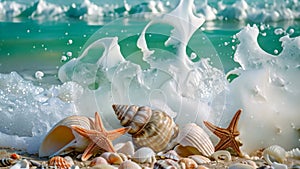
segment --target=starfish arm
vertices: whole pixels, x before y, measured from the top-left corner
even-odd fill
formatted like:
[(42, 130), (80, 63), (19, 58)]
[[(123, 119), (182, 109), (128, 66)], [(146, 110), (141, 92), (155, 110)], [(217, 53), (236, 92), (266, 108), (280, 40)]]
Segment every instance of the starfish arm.
[(98, 133), (97, 131), (93, 130), (84, 129), (84, 128), (77, 126), (71, 126), (71, 128), (84, 137), (88, 138), (88, 140), (89, 138), (90, 140), (93, 135), (97, 135)]
[(82, 155), (81, 160), (83, 161), (87, 161), (94, 153), (96, 148), (96, 144), (92, 143), (90, 143), (87, 147)]
[(105, 151), (110, 152), (115, 152), (115, 150), (111, 141), (106, 137), (99, 135), (97, 136), (92, 138), (92, 140), (97, 146)]
[(123, 127), (125, 128), (121, 128), (110, 131), (107, 132), (107, 135), (108, 139), (112, 141), (124, 134), (130, 130), (130, 127)]
[(96, 130), (101, 132), (105, 131), (105, 129), (102, 122), (100, 115), (99, 116), (98, 112), (95, 112), (95, 128)]
[(240, 146), (238, 142), (235, 140), (232, 141), (232, 146), (231, 146), (235, 151), (238, 155), (238, 156), (243, 157), (242, 152), (240, 150), (239, 146)]
[(242, 110), (240, 108), (235, 114), (230, 123), (227, 129), (229, 129), (231, 131), (237, 131), (238, 120), (239, 120)]
[(227, 148), (228, 148), (230, 142), (230, 138), (228, 137), (224, 139), (221, 139), (215, 147), (216, 152), (218, 150), (223, 150)]
[(209, 122), (205, 121), (204, 122), (205, 126), (212, 132), (216, 135), (221, 138), (225, 136), (223, 135), (229, 135), (229, 132), (225, 129), (218, 127)]

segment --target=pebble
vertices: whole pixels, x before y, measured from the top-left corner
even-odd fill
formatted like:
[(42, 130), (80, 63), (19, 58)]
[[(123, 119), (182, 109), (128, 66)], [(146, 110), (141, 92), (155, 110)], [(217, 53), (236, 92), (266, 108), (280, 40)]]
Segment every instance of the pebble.
[(14, 165), (11, 167), (9, 168), (12, 169), (29, 169), (30, 167), (29, 166), (29, 162), (26, 160), (21, 160), (19, 161)]

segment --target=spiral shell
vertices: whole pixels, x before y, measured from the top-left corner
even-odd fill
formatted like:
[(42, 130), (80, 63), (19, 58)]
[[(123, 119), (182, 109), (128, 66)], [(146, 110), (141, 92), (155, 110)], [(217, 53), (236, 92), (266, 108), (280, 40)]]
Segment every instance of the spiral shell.
[(39, 157), (52, 156), (60, 155), (69, 153), (73, 151), (83, 152), (85, 148), (86, 148), (88, 144), (88, 140), (80, 135), (71, 128), (71, 126), (79, 126), (86, 129), (94, 129), (94, 123), (93, 119), (84, 116), (80, 116), (74, 115), (75, 116), (70, 116), (60, 121), (48, 132), (40, 146), (39, 151)]
[(140, 107), (135, 105), (113, 105), (113, 110), (114, 108), (115, 113), (120, 121), (121, 125), (125, 127), (130, 126), (131, 128), (128, 133), (132, 135), (133, 143), (138, 147), (149, 147), (156, 152), (162, 151), (162, 150), (166, 149), (171, 140), (177, 136), (178, 132), (178, 127), (170, 116), (164, 112), (160, 110), (153, 110), (149, 107), (145, 106)]
[(71, 165), (65, 158), (58, 156), (54, 156), (56, 157), (52, 157), (48, 162), (48, 165), (51, 166), (52, 166), (56, 167), (60, 169), (67, 169), (71, 167)]
[[(180, 145), (176, 146), (174, 150), (181, 156), (187, 156), (193, 154), (201, 154), (207, 157), (210, 157), (214, 152), (214, 147), (207, 133), (199, 126), (194, 123), (190, 123), (186, 125), (185, 125), (182, 130), (181, 129), (178, 135), (178, 137), (173, 141), (179, 144)], [(187, 152), (191, 152), (190, 154)]]
[(280, 146), (276, 145), (273, 145), (267, 148), (263, 151), (263, 156), (266, 161), (269, 165), (272, 165), (273, 162), (271, 161), (270, 156), (275, 160), (280, 163), (283, 163), (286, 159), (286, 153), (285, 149)]
[(292, 158), (300, 160), (300, 149), (299, 148), (295, 148), (291, 150), (286, 152), (286, 157), (291, 158)]

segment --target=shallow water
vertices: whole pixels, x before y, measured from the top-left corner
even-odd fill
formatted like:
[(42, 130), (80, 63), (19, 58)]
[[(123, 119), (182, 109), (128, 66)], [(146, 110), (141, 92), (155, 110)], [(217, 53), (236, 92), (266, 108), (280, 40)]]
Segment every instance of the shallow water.
[[(177, 2), (159, 1), (148, 1), (140, 4), (136, 1), (126, 2), (122, 1), (113, 3), (94, 4), (90, 1), (78, 1), (74, 6), (70, 1), (61, 4), (50, 1), (39, 1), (33, 5), (22, 1), (1, 1), (0, 9), (4, 9), (0, 15), (0, 56), (1, 90), (0, 111), (3, 115), (1, 128), (2, 143), (0, 140), (0, 146), (14, 146), (20, 148), (25, 148), (32, 152), (36, 151), (38, 147), (29, 147), (29, 142), (40, 142), (43, 135), (61, 118), (74, 114), (93, 115), (95, 107), (92, 102), (87, 105), (80, 104), (80, 99), (89, 98), (90, 94), (87, 89), (96, 89), (94, 94), (100, 91), (99, 84), (87, 85), (83, 82), (91, 69), (81, 70), (87, 74), (79, 75), (82, 79), (71, 78), (71, 82), (58, 76), (59, 69), (69, 61), (80, 56), (85, 49), (96, 40), (107, 37), (118, 37), (121, 55), (132, 63), (140, 65), (142, 71), (151, 68), (150, 62), (146, 62), (142, 59), (143, 55), (136, 43), (143, 29), (150, 20), (161, 13), (167, 13), (176, 7)], [(247, 29), (247, 25), (257, 25), (259, 33), (256, 41), (263, 50), (255, 53), (263, 58), (266, 52), (275, 56), (280, 55), (283, 49), (282, 44), (279, 39), (284, 36), (291, 38), (300, 36), (299, 1), (284, 3), (279, 1), (272, 5), (261, 7), (258, 1), (247, 1), (249, 7), (245, 7), (244, 1), (230, 2), (224, 2), (225, 8), (219, 7), (215, 1), (209, 1), (207, 6), (203, 3), (195, 1), (197, 15), (204, 15), (206, 21), (194, 34), (187, 45), (187, 55), (193, 63), (201, 62), (204, 68), (201, 58), (210, 58), (209, 64), (225, 75), (233, 69), (240, 67), (241, 62), (237, 62), (234, 58), (242, 37), (238, 38), (235, 35), (243, 29)], [(244, 108), (250, 119), (253, 115), (256, 124), (260, 115), (253, 113), (247, 105), (251, 105), (251, 97), (245, 97), (249, 104), (240, 99), (241, 103), (231, 103), (238, 98), (237, 93), (228, 96), (220, 95), (221, 99), (214, 95), (218, 89), (208, 88), (209, 94), (203, 95), (199, 94), (200, 105), (213, 110), (218, 110), (217, 114), (222, 114), (217, 118), (209, 117), (214, 121), (223, 125), (228, 121), (236, 108)], [(164, 42), (168, 39), (172, 27), (168, 25), (158, 26), (153, 25), (148, 31), (146, 36), (148, 47), (157, 51), (161, 58), (167, 57), (169, 53), (176, 53), (174, 48), (164, 46)], [(282, 129), (282, 123), (292, 123), (293, 128), (299, 128), (300, 123), (291, 118), (286, 121), (278, 122), (279, 130), (286, 130), (293, 134), (289, 128)], [(150, 104), (161, 96), (159, 87), (149, 94)], [(259, 93), (261, 89), (267, 99), (269, 88), (260, 89), (260, 84), (253, 82), (253, 86), (258, 86), (253, 92)], [(204, 115), (191, 120), (194, 114), (186, 114), (188, 121), (198, 121), (201, 126), (201, 119), (209, 118)], [(292, 112), (290, 117), (299, 117), (294, 109), (299, 108), (296, 103), (291, 102)], [(251, 74), (253, 68), (249, 69), (249, 85), (254, 76), (260, 78), (263, 73)], [(145, 103), (137, 98), (133, 98), (129, 96), (130, 104)], [(98, 60), (102, 51), (99, 48), (99, 54), (94, 55), (91, 66)], [(96, 103), (96, 109), (103, 111), (109, 109), (101, 107), (106, 101), (102, 103)], [(173, 111), (178, 113), (174, 100), (170, 99), (173, 104), (168, 105)], [(289, 84), (298, 82), (280, 74)], [(270, 9), (278, 10), (279, 16), (274, 18)], [(257, 47), (251, 42), (249, 51), (257, 51)], [(300, 58), (296, 51), (294, 63), (299, 64)], [(281, 112), (281, 109), (271, 110), (266, 107), (265, 112)], [(291, 89), (299, 96), (299, 89), (286, 85)], [(291, 97), (282, 93), (283, 100), (288, 101)], [(244, 131), (248, 131), (250, 123), (245, 122)], [(215, 8), (215, 20), (211, 12), (209, 7)], [(22, 121), (22, 117), (26, 117), (36, 115), (33, 119), (27, 119)], [(268, 124), (266, 131), (272, 131), (272, 124)], [(12, 138), (19, 140), (14, 143), (7, 142)], [(240, 85), (247, 86), (247, 77)], [(176, 117), (178, 122), (185, 117), (181, 116)], [(273, 143), (281, 137), (275, 135)], [(111, 117), (104, 117), (108, 124)], [(250, 33), (243, 36), (256, 37)], [(266, 146), (271, 143), (261, 143), (261, 146)], [(54, 3), (44, 7), (44, 3)], [(219, 76), (211, 76), (214, 81)], [(165, 103), (169, 95), (164, 95)], [(113, 122), (112, 127), (116, 126), (118, 122)], [(273, 104), (261, 102), (272, 107)], [(267, 113), (264, 117), (273, 117)], [(230, 100), (225, 101), (224, 97), (228, 97)], [(231, 75), (229, 80), (237, 76)], [(274, 103), (281, 103), (275, 99)], [(224, 111), (231, 112), (224, 115)], [(258, 10), (253, 12), (255, 6)], [(19, 130), (22, 123), (23, 129)], [(142, 77), (148, 80), (152, 78)], [(78, 82), (80, 86), (72, 82)], [(125, 99), (123, 103), (129, 103)], [(127, 76), (131, 75), (129, 70)], [(242, 93), (246, 90), (240, 89)], [(278, 69), (273, 72), (280, 72)], [(203, 92), (204, 88), (199, 87)], [(176, 94), (181, 93), (175, 90)], [(274, 116), (274, 121), (278, 120)], [(36, 126), (41, 126), (39, 130)], [(262, 142), (267, 142), (262, 138)]]

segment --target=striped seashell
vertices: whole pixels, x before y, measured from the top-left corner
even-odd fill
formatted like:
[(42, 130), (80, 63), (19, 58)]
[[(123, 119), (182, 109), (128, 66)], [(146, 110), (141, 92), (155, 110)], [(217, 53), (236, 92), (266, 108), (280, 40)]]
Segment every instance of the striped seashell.
[(176, 151), (172, 150), (169, 151), (165, 153), (159, 152), (161, 153), (157, 153), (157, 158), (162, 159), (170, 159), (175, 161), (179, 161), (180, 158)]
[(71, 167), (71, 165), (65, 158), (58, 156), (54, 156), (56, 157), (52, 157), (48, 162), (49, 167), (50, 166), (57, 167), (59, 169), (67, 169)]
[(149, 107), (145, 106), (140, 107), (135, 105), (113, 105), (113, 110), (114, 108), (115, 113), (120, 121), (121, 125), (125, 127), (130, 126), (131, 128), (128, 133), (132, 135), (133, 142), (138, 148), (143, 147), (149, 147), (157, 152), (164, 150), (167, 148), (171, 140), (177, 136), (178, 132), (178, 126), (174, 122), (172, 118), (166, 113), (160, 110), (153, 110)]
[(295, 148), (291, 150), (286, 152), (286, 157), (288, 158), (292, 158), (300, 160), (300, 149), (299, 148)]
[(186, 125), (185, 125), (181, 131), (180, 129), (178, 136), (174, 141), (174, 142), (180, 144), (173, 149), (181, 156), (186, 156), (195, 154), (204, 155), (204, 156), (209, 157), (213, 154), (215, 150), (213, 145), (207, 133), (199, 126), (194, 123), (190, 123)]
[(138, 164), (132, 161), (128, 160), (124, 161), (124, 162), (120, 164), (118, 169), (142, 169)]
[(167, 159), (163, 160), (159, 160), (154, 163), (154, 167), (152, 168), (157, 169), (180, 169), (180, 165), (175, 161), (170, 159)]
[(17, 162), (13, 159), (11, 158), (3, 158), (1, 159), (0, 160), (0, 167), (6, 167), (14, 164), (15, 163)]
[(189, 158), (193, 159), (196, 163), (200, 165), (201, 164), (206, 164), (211, 162), (212, 161), (208, 158), (201, 155), (192, 155), (187, 158)]
[(266, 161), (269, 165), (272, 165), (273, 161), (270, 159), (273, 159), (278, 162), (281, 163), (283, 163), (286, 159), (286, 153), (285, 149), (280, 146), (276, 145), (273, 145), (267, 148), (263, 151), (263, 156)]
[(44, 157), (48, 156), (52, 157), (54, 156), (66, 154), (72, 152), (72, 151), (83, 152), (89, 143), (88, 140), (80, 135), (71, 128), (71, 126), (79, 126), (86, 129), (94, 129), (94, 123), (93, 119), (84, 116), (80, 116), (74, 115), (75, 116), (70, 116), (58, 122), (47, 134), (43, 140), (40, 146), (39, 151), (39, 157)]

